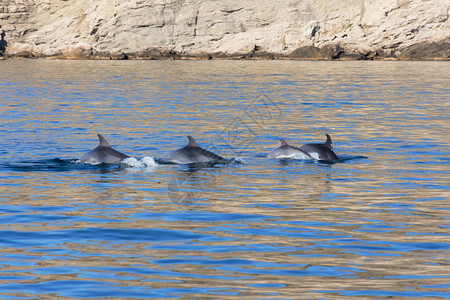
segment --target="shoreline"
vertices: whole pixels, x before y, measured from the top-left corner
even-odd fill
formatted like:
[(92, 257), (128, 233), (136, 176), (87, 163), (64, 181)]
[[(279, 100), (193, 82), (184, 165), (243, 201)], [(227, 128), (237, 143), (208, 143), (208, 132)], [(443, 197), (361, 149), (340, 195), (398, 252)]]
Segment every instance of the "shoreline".
[(285, 60), (308, 61), (420, 61), (450, 61), (450, 42), (445, 41), (441, 43), (423, 43), (410, 46), (403, 51), (399, 51), (395, 54), (384, 51), (384, 49), (367, 51), (369, 52), (346, 51), (346, 48), (339, 45), (328, 46), (320, 48), (312, 46), (301, 47), (289, 53), (273, 53), (261, 50), (254, 50), (244, 53), (202, 52), (204, 51), (186, 52), (178, 52), (173, 50), (161, 49), (156, 48), (142, 51), (116, 53), (105, 51), (97, 52), (90, 49), (76, 49), (66, 52), (62, 52), (46, 55), (40, 52), (24, 51), (13, 53), (0, 53), (0, 60), (17, 59), (45, 59), (76, 60)]

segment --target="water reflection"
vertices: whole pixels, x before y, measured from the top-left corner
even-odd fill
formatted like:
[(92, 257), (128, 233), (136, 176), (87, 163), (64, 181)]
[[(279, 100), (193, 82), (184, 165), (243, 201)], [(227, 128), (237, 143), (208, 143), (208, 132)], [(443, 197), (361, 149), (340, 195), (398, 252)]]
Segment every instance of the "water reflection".
[[(166, 297), (255, 298), (307, 298), (445, 297), (448, 287), (448, 157), (448, 76), (442, 62), (241, 62), (171, 62), (30, 61), (1, 61), (3, 76), (0, 92), (0, 172), (2, 179), (0, 186), (0, 249), (1, 255), (0, 294), (9, 297), (85, 297), (162, 298)], [(106, 134), (139, 164), (147, 157), (160, 158), (180, 145), (180, 139), (190, 133), (209, 143), (204, 147), (228, 158), (238, 158), (245, 162), (199, 168), (178, 165), (94, 166), (73, 163), (92, 146), (92, 139), (97, 132)], [(314, 162), (268, 160), (264, 157), (280, 137), (299, 145), (323, 140), (324, 133), (332, 134), (337, 156), (345, 158), (342, 163), (326, 164)]]

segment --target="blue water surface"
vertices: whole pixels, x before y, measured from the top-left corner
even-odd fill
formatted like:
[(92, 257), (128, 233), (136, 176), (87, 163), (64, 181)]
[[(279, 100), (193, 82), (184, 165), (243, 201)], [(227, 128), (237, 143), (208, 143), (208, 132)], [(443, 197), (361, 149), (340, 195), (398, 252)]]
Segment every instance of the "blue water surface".
[[(0, 299), (61, 298), (195, 298), (226, 299), (405, 298), (450, 299), (449, 153), (448, 149), (450, 80), (448, 62), (313, 62), (291, 61), (96, 61), (0, 60), (0, 254)], [(325, 141), (325, 133), (332, 135), (334, 148), (341, 160), (335, 163), (268, 159), (266, 154), (276, 147), (281, 137), (294, 146)], [(186, 135), (193, 135), (201, 146), (231, 160), (227, 163), (199, 167), (161, 163), (165, 155), (187, 144)], [(114, 148), (130, 156), (132, 160), (112, 165), (81, 164), (77, 159), (98, 145), (97, 133), (102, 133)]]

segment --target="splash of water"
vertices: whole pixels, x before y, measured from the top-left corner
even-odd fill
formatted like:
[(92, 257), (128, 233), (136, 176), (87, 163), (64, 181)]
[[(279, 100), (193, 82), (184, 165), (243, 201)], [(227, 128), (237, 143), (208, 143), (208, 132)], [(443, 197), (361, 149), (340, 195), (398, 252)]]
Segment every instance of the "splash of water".
[(129, 157), (121, 161), (121, 166), (125, 168), (138, 169), (144, 169), (151, 170), (155, 169), (158, 165), (158, 164), (154, 159), (153, 157), (148, 156), (138, 159), (137, 159), (133, 157)]

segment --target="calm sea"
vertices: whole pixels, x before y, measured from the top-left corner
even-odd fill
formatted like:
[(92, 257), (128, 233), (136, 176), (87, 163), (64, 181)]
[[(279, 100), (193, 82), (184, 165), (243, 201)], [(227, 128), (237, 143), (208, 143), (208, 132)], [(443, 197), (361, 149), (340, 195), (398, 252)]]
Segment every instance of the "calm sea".
[[(361, 299), (404, 298), (450, 299), (450, 108), (450, 62), (312, 62), (290, 61), (96, 61), (6, 60), (0, 62), (0, 299), (61, 298), (177, 298), (236, 299)], [(279, 137), (296, 146), (314, 142), (325, 142), (325, 133), (332, 135), (336, 154), (344, 161), (332, 164), (303, 161), (266, 159), (266, 154), (277, 146)], [(166, 154), (187, 144), (186, 135), (192, 135), (202, 147), (231, 159), (231, 163), (201, 168), (156, 163)], [(102, 133), (114, 148), (133, 157), (128, 162), (117, 165), (89, 165), (77, 163), (77, 159), (98, 145), (97, 133)]]

